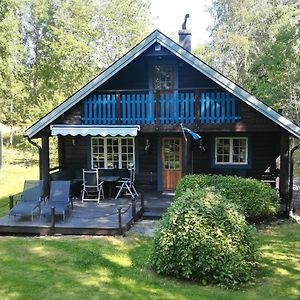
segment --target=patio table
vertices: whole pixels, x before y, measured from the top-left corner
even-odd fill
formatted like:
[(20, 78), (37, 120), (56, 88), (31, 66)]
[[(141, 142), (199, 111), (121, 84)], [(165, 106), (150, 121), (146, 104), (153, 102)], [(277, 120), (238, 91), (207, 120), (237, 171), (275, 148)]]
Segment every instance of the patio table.
[(102, 183), (102, 181), (107, 182), (108, 182), (109, 186), (109, 198), (112, 198), (112, 191), (114, 186), (114, 182), (115, 183), (122, 177), (118, 176), (100, 176), (99, 179)]

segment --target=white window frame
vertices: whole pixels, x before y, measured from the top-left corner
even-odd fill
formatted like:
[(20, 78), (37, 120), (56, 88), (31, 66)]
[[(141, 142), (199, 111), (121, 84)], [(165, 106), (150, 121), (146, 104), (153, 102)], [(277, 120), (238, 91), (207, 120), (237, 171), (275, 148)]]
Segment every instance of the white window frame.
[(102, 139), (104, 140), (103, 146), (104, 148), (104, 169), (108, 169), (108, 159), (107, 144), (107, 140), (110, 139), (118, 139), (118, 168), (121, 169), (122, 169), (122, 140), (125, 139), (131, 139), (133, 143), (133, 164), (135, 164), (135, 138), (133, 137), (92, 137), (91, 140), (91, 165), (93, 168), (93, 155), (94, 157), (93, 148), (93, 140)]
[[(220, 136), (215, 138), (215, 165), (248, 165), (248, 137), (231, 137), (223, 136), (225, 137)], [(245, 162), (233, 162), (233, 140), (241, 140), (241, 139), (246, 141)], [(229, 162), (218, 162), (217, 159), (217, 143), (219, 139), (229, 139)]]

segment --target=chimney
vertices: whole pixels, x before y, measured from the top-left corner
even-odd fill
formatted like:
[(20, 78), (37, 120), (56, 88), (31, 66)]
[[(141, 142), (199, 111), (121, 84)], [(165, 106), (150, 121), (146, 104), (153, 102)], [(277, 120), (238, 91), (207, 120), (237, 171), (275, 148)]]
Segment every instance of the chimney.
[(182, 29), (178, 31), (179, 37), (179, 44), (188, 51), (191, 52), (191, 31), (186, 28), (187, 19), (188, 19), (190, 15), (186, 13), (184, 22), (182, 25)]

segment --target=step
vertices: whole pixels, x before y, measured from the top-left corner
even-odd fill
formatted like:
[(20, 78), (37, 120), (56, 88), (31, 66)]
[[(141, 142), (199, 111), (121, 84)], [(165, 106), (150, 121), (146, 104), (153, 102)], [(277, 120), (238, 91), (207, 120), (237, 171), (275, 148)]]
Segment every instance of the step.
[(162, 213), (165, 212), (167, 209), (167, 207), (153, 207), (145, 206), (144, 209), (145, 213), (146, 212)]
[(149, 211), (145, 211), (142, 218), (146, 220), (156, 220), (161, 219), (162, 215), (162, 213)]

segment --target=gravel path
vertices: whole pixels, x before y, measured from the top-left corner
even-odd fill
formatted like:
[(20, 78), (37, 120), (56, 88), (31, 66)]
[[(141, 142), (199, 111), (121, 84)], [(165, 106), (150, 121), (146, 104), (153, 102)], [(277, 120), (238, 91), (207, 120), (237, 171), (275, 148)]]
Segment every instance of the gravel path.
[(130, 230), (131, 233), (137, 233), (146, 236), (153, 236), (156, 229), (157, 229), (159, 222), (159, 220), (141, 220), (134, 224), (134, 225)]
[[(135, 233), (140, 234), (146, 236), (153, 236), (156, 229), (157, 229), (159, 221), (157, 220), (141, 220), (134, 224), (134, 225), (130, 230), (131, 233)], [(298, 215), (300, 215), (300, 178), (296, 178), (295, 180), (294, 178), (293, 192), (294, 206)]]

